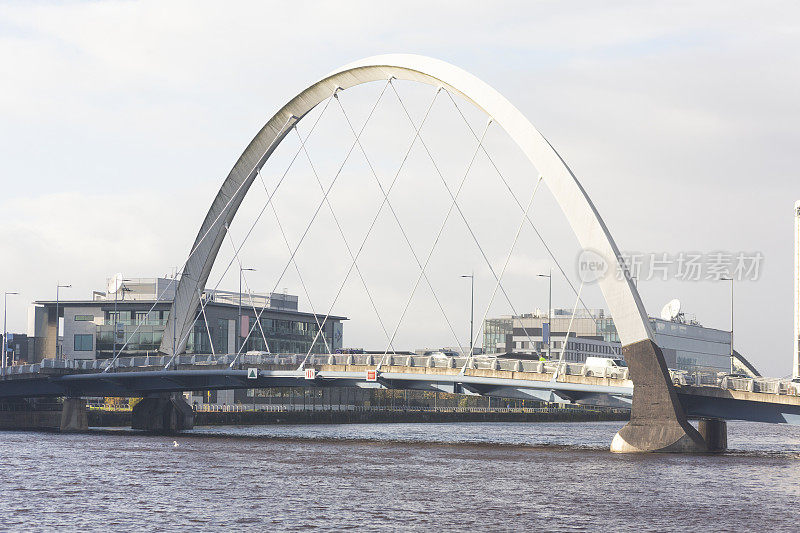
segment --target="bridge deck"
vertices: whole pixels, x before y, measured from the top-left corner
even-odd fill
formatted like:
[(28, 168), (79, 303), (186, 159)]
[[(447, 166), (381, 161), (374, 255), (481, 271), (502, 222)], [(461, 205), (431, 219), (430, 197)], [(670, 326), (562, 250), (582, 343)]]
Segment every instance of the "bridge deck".
[[(304, 368), (316, 370), (311, 380), (299, 366), (303, 356), (246, 355), (234, 361), (234, 355), (217, 356), (181, 356), (169, 370), (163, 369), (169, 359), (159, 357), (121, 358), (105, 373), (103, 361), (75, 362), (51, 361), (17, 368), (0, 380), (0, 398), (44, 396), (138, 396), (155, 392), (245, 388), (337, 386), (349, 387), (413, 389), (615, 407), (630, 407), (633, 385), (625, 369), (597, 369), (575, 364), (556, 364), (534, 361), (499, 359), (471, 361), (418, 356), (391, 356), (384, 358), (379, 370), (380, 357), (368, 355), (323, 355), (310, 357)], [(800, 395), (778, 380), (712, 380), (707, 376), (691, 376), (698, 384), (686, 384), (687, 373), (675, 373), (678, 395), (689, 416), (800, 423)], [(258, 368), (257, 379), (248, 379), (246, 368)], [(367, 371), (377, 371), (376, 381), (367, 381)]]

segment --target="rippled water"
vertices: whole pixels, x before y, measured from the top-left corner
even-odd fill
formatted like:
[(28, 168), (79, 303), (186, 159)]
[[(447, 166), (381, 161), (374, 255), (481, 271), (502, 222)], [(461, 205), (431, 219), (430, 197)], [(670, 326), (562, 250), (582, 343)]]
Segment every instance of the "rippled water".
[(800, 531), (800, 427), (745, 423), (729, 423), (729, 453), (719, 456), (650, 455), (615, 455), (606, 450), (620, 423), (464, 423), (230, 427), (200, 428), (179, 437), (159, 437), (118, 430), (103, 430), (83, 435), (17, 432), (0, 433), (0, 523), (3, 530), (196, 530), (395, 529), (399, 530), (662, 531), (674, 530), (747, 531)]

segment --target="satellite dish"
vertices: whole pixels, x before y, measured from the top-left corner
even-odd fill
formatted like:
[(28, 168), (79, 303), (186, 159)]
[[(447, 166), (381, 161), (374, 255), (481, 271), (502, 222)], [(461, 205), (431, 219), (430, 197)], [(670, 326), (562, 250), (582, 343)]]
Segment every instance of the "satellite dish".
[(122, 273), (116, 273), (109, 281), (107, 287), (107, 294), (114, 294), (118, 292), (122, 288), (124, 279)]
[(673, 299), (664, 306), (661, 311), (661, 318), (664, 320), (671, 321), (677, 318), (681, 313), (681, 303), (679, 299)]

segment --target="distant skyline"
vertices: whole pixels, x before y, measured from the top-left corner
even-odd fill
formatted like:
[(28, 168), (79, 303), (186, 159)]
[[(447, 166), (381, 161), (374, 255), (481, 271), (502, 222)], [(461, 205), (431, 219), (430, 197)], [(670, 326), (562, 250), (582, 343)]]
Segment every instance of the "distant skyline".
[[(515, 104), (547, 137), (579, 177), (623, 251), (646, 253), (741, 252), (764, 255), (758, 279), (736, 284), (736, 347), (766, 375), (787, 375), (791, 369), (793, 206), (799, 196), (796, 116), (800, 110), (800, 7), (791, 2), (575, 2), (567, 5), (549, 2), (465, 3), (461, 4), (353, 2), (288, 4), (187, 2), (0, 2), (0, 42), (7, 82), (0, 86), (0, 155), (3, 189), (0, 198), (0, 291), (19, 291), (8, 299), (9, 332), (26, 332), (29, 302), (54, 299), (57, 281), (74, 285), (60, 293), (63, 299), (86, 298), (117, 270), (138, 278), (166, 274), (183, 261), (217, 188), (251, 137), (286, 100), (327, 72), (359, 58), (382, 53), (418, 53), (448, 61), (482, 78)], [(728, 284), (705, 281), (641, 281), (639, 288), (650, 315), (657, 317), (663, 304), (676, 297), (706, 326), (729, 329)], [(529, 234), (523, 236), (520, 259), (510, 268), (509, 279), (520, 313), (546, 306), (546, 283), (531, 277), (551, 267)], [(455, 276), (442, 295), (459, 336), (466, 332), (466, 288), (457, 277), (474, 269), (483, 304), (494, 283), (472, 251), (450, 266), (440, 257), (431, 274), (449, 284), (445, 267)], [(480, 214), (485, 189), (475, 186), (463, 198), (485, 228), (496, 218), (497, 236), (483, 234), (498, 262), (516, 229), (516, 220), (498, 208)], [(438, 152), (452, 156), (453, 181), (463, 169), (470, 137), (453, 132), (442, 107), (429, 135)], [(411, 218), (411, 231), (429, 230), (441, 213), (413, 213), (442, 192), (423, 188), (398, 191), (398, 209)], [(265, 229), (261, 248), (245, 258), (261, 269), (252, 279), (262, 293), (272, 288), (267, 265), (282, 263), (286, 245)], [(535, 177), (493, 131), (487, 141), (507, 163), (522, 198), (528, 199)], [(398, 274), (384, 259), (402, 255), (390, 240), (376, 242), (364, 267), (369, 274)], [(345, 182), (334, 202), (344, 213), (375, 199), (375, 192)], [(282, 207), (291, 241), (303, 224), (292, 212), (318, 199), (287, 192)], [(346, 138), (310, 147), (327, 181)], [(421, 301), (410, 324), (419, 334), (402, 337), (405, 343), (426, 344), (423, 334), (439, 312)], [(328, 261), (337, 232), (315, 235), (305, 265)], [(241, 239), (265, 192), (254, 187), (231, 234)], [(379, 87), (343, 95), (342, 101), (360, 121)], [(379, 345), (381, 340), (353, 323), (345, 325), (345, 341)], [(554, 307), (571, 307), (575, 296), (554, 278)], [(392, 142), (387, 119), (380, 117), (369, 146)], [(454, 226), (447, 257), (454, 257), (469, 235)], [(405, 290), (376, 280), (378, 290), (404, 305)], [(431, 93), (407, 89), (409, 102), (419, 114)], [(298, 168), (300, 191), (315, 191), (308, 167)], [(574, 267), (575, 243), (558, 244), (562, 260)], [(332, 292), (320, 277), (321, 297), (315, 305), (326, 310)], [(543, 193), (541, 221), (559, 214)], [(362, 295), (347, 298), (341, 315), (365, 304)], [(342, 214), (344, 228), (358, 230), (364, 219)], [(418, 152), (413, 172), (431, 172)], [(286, 280), (290, 293), (303, 295), (297, 280)], [(220, 288), (236, 290), (235, 276), (226, 278)], [(490, 174), (490, 166), (481, 159), (474, 172)], [(366, 173), (363, 162), (354, 161), (353, 175)], [(553, 241), (568, 241), (567, 234), (555, 231)], [(476, 326), (485, 309), (476, 303)], [(391, 157), (381, 175), (386, 176), (395, 163)], [(605, 305), (590, 293), (591, 306)], [(491, 314), (509, 313), (496, 305)], [(390, 220), (382, 235), (392, 235)]]

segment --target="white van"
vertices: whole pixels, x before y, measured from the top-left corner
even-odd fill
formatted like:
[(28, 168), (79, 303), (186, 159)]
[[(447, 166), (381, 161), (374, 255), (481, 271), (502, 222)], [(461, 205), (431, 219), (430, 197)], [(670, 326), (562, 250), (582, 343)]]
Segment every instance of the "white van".
[(612, 375), (619, 372), (621, 372), (628, 366), (624, 360), (618, 358), (596, 357), (587, 357), (585, 362), (586, 376), (601, 375)]

